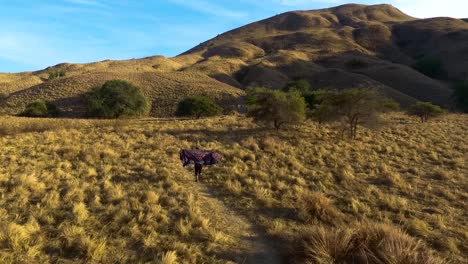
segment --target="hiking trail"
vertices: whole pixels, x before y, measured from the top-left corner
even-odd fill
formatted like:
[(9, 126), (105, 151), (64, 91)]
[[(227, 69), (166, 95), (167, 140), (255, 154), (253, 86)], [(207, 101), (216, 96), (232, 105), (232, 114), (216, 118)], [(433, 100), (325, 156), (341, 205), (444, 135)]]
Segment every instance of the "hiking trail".
[(233, 238), (238, 241), (238, 244), (232, 248), (234, 261), (235, 263), (248, 264), (281, 264), (281, 259), (279, 254), (272, 244), (271, 239), (264, 233), (259, 225), (253, 223), (226, 206), (219, 197), (218, 197), (210, 190), (208, 186), (203, 183), (203, 177), (201, 182), (195, 182), (192, 174), (189, 179), (189, 173), (184, 173), (183, 180), (180, 184), (184, 185), (192, 190), (201, 212), (209, 218), (210, 222), (215, 229), (221, 231), (228, 236)]

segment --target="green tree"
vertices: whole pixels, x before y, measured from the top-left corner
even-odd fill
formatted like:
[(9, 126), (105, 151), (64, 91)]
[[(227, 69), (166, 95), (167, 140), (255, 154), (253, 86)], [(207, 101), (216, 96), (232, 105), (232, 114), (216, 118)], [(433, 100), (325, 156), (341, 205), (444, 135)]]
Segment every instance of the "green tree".
[(104, 118), (122, 118), (137, 117), (146, 113), (148, 105), (147, 100), (140, 90), (140, 89), (127, 81), (121, 80), (112, 80), (104, 83), (105, 84), (101, 87), (93, 89), (87, 97), (87, 104), (88, 112), (91, 117)]
[(409, 115), (418, 116), (421, 120), (421, 122), (426, 122), (431, 118), (439, 116), (445, 113), (445, 111), (439, 106), (433, 104), (429, 102), (418, 102), (412, 106), (409, 110), (408, 113)]
[(381, 97), (375, 90), (371, 89), (355, 88), (357, 89), (347, 89), (339, 91), (334, 90), (326, 92), (322, 92), (319, 97), (321, 102), (315, 107), (315, 119), (319, 119), (321, 121), (331, 121), (340, 120), (346, 125), (349, 137), (355, 139), (357, 135), (358, 127), (361, 126), (372, 126), (378, 124), (379, 118), (379, 114), (389, 111), (394, 110), (396, 103), (392, 102), (388, 99)]
[(211, 98), (204, 96), (196, 96), (192, 97), (186, 98), (179, 103), (176, 111), (176, 115), (179, 116), (196, 117), (197, 119), (203, 116), (212, 116), (219, 115), (223, 111), (222, 107), (215, 103)]
[(264, 88), (256, 88), (248, 91), (247, 99), (248, 111), (248, 116), (253, 117), (256, 122), (267, 124), (272, 124), (275, 129), (278, 130), (285, 125), (297, 124), (301, 122), (305, 119), (305, 112), (306, 104), (304, 99), (298, 92), (292, 91), (291, 92), (275, 91)]
[(468, 81), (462, 81), (455, 85), (455, 87), (453, 95), (456, 100), (458, 104), (464, 111), (468, 113)]
[(303, 95), (308, 93), (311, 92), (311, 87), (310, 83), (306, 80), (302, 80), (304, 79), (301, 80), (291, 81), (287, 83), (283, 89), (281, 89), (285, 92), (294, 91), (296, 91)]
[(310, 118), (318, 123), (319, 125), (325, 122), (335, 120), (337, 117), (335, 112), (334, 114), (333, 108), (330, 104), (326, 104), (322, 103), (329, 95), (335, 91), (331, 90), (321, 89), (316, 91), (315, 91), (308, 94), (304, 97), (306, 101), (309, 110), (307, 114), (308, 118)]
[(59, 109), (53, 104), (49, 102), (47, 102), (43, 100), (36, 100), (26, 106), (25, 110), (20, 114), (21, 116), (32, 117), (57, 117), (60, 113)]
[(310, 83), (306, 80), (302, 79), (300, 80), (292, 81), (288, 82), (282, 90), (285, 92), (296, 92), (300, 94), (304, 99), (306, 103), (306, 107), (310, 110), (313, 109), (314, 106), (317, 102), (317, 91), (312, 90)]

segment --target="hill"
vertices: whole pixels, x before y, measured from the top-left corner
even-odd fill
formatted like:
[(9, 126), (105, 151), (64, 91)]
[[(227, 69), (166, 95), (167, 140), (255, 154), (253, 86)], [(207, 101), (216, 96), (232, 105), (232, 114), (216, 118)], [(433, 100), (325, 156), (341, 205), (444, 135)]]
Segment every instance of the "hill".
[[(83, 96), (87, 91), (109, 79), (120, 78), (134, 82), (141, 87), (153, 102), (152, 116), (172, 116), (175, 104), (185, 96), (193, 94), (208, 94), (231, 108), (239, 104), (244, 88), (255, 85), (262, 85), (275, 89), (282, 88), (288, 80), (307, 79), (314, 88), (327, 88), (374, 87), (408, 107), (417, 100), (430, 101), (451, 108), (451, 83), (468, 77), (468, 53), (465, 45), (468, 40), (468, 23), (462, 20), (449, 18), (416, 19), (405, 14), (391, 5), (359, 5), (351, 4), (321, 10), (288, 12), (229, 31), (203, 43), (176, 57), (168, 58), (160, 56), (122, 61), (107, 61), (85, 64), (60, 64), (40, 71), (14, 74), (0, 74), (0, 93), (4, 94), (0, 103), (0, 111), (12, 114), (17, 113), (30, 101), (40, 98), (55, 101), (70, 116), (81, 116), (83, 112)], [(49, 72), (66, 71), (66, 76), (48, 81)]]
[[(105, 81), (115, 79), (122, 79), (130, 81), (142, 89), (144, 94), (153, 102), (151, 108), (151, 116), (169, 116), (175, 111), (176, 103), (186, 96), (201, 94), (210, 96), (228, 106), (238, 104), (237, 100), (243, 94), (241, 90), (227, 85), (198, 72), (179, 72), (180, 64), (163, 57), (152, 57), (138, 60), (118, 61), (108, 61), (86, 64), (61, 64), (41, 71), (29, 73), (22, 73), (22, 77), (26, 80), (38, 80), (35, 84), (29, 87), (19, 86), (13, 81), (3, 83), (4, 90), (10, 92), (7, 98), (3, 102), (3, 108), (8, 113), (12, 114), (20, 112), (30, 102), (39, 98), (53, 102), (63, 110), (65, 116), (74, 117), (85, 115), (84, 100), (84, 95), (93, 88), (102, 85)], [(48, 80), (48, 72), (63, 71), (67, 73), (65, 77)], [(12, 77), (17, 78), (14, 73)]]
[[(279, 88), (291, 79), (306, 78), (315, 88), (328, 87), (345, 88), (358, 86), (374, 86), (386, 92), (405, 105), (416, 100), (432, 101), (444, 105), (450, 105), (450, 81), (465, 79), (467, 75), (467, 56), (465, 44), (468, 39), (468, 24), (460, 20), (449, 18), (416, 19), (406, 15), (391, 5), (375, 5), (371, 6), (351, 4), (322, 10), (289, 12), (272, 17), (223, 34), (192, 49), (182, 55), (198, 55), (206, 59), (203, 63), (219, 61), (219, 58), (240, 59), (247, 64), (242, 70), (230, 75), (243, 86), (258, 84)], [(441, 69), (435, 76), (427, 76), (412, 67), (431, 58), (440, 59)], [(224, 70), (217, 73), (210, 73), (214, 77), (225, 74)]]

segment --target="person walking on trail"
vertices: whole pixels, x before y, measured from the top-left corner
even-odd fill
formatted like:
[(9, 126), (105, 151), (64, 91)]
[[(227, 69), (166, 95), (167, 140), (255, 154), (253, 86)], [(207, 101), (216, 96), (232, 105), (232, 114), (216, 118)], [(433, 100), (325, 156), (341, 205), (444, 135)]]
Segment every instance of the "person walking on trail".
[(208, 166), (213, 165), (221, 161), (224, 158), (221, 154), (211, 151), (195, 149), (182, 149), (179, 154), (179, 155), (184, 167), (188, 165), (193, 163), (195, 167), (195, 181), (198, 182), (200, 174), (201, 176), (203, 166)]

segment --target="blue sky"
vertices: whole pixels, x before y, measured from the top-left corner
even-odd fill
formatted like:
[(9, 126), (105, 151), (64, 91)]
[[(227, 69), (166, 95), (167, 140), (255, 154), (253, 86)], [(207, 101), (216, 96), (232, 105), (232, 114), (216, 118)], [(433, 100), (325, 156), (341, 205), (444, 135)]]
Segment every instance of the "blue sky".
[[(64, 62), (82, 63), (110, 59), (128, 59), (155, 55), (174, 56), (200, 43), (228, 30), (290, 10), (323, 8), (343, 4), (349, 2), (338, 0), (167, 0), (16, 0), (0, 0), (0, 65), (0, 72), (14, 72), (36, 70)], [(387, 1), (411, 15), (418, 17), (444, 16), (467, 17), (468, 0), (445, 0), (442, 6), (439, 0), (390, 0)], [(354, 2), (368, 4), (380, 3), (381, 1), (368, 0)]]

